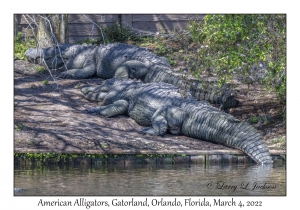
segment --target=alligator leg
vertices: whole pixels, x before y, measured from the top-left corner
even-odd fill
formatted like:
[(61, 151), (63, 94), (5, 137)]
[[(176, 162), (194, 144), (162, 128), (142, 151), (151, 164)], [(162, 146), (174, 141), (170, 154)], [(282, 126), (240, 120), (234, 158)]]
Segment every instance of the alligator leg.
[(100, 102), (104, 100), (104, 99), (107, 95), (109, 90), (107, 90), (106, 86), (105, 86), (99, 85), (101, 86), (86, 86), (81, 88), (81, 92), (83, 93), (85, 98), (90, 101), (98, 101)]
[(119, 100), (117, 101), (116, 101), (112, 104), (110, 104), (106, 106), (102, 106), (89, 109), (85, 110), (89, 113), (94, 113), (105, 116), (106, 117), (112, 117), (120, 115), (124, 115), (127, 113), (129, 104), (128, 103), (126, 100)]
[(140, 133), (154, 135), (158, 135), (163, 136), (167, 131), (167, 121), (163, 116), (159, 115), (152, 118), (152, 127), (147, 127), (139, 131)]
[(160, 57), (164, 64), (169, 65), (170, 67), (170, 62), (169, 61), (166, 57), (162, 56), (160, 56)]
[[(72, 62), (74, 62), (73, 60), (69, 60), (67, 64), (61, 68), (59, 69), (64, 70), (66, 69), (66, 71), (62, 73), (58, 76), (59, 78), (68, 79), (83, 79), (91, 77), (96, 73), (96, 69), (94, 60), (92, 58), (88, 58), (84, 63), (82, 67), (77, 65)], [(72, 65), (73, 69), (69, 69)], [(76, 67), (78, 68), (74, 68), (74, 66)]]
[(126, 78), (134, 78), (143, 80), (146, 76), (147, 73), (149, 72), (150, 64), (146, 63), (136, 60), (130, 60), (125, 62), (119, 67), (118, 68), (115, 73), (115, 78), (121, 78), (119, 79)]
[(167, 130), (172, 134), (180, 134), (181, 132), (181, 128), (183, 121), (184, 117), (186, 116), (186, 112), (184, 111), (180, 108), (172, 106), (168, 107), (165, 107), (157, 110), (154, 114), (151, 120), (152, 124), (152, 127), (148, 127), (144, 129), (143, 129), (139, 132), (142, 133), (153, 135), (158, 135), (163, 136), (167, 131)]
[(129, 77), (129, 70), (127, 66), (121, 65), (123, 66), (118, 67), (118, 68), (115, 73), (114, 78), (123, 79), (128, 79)]

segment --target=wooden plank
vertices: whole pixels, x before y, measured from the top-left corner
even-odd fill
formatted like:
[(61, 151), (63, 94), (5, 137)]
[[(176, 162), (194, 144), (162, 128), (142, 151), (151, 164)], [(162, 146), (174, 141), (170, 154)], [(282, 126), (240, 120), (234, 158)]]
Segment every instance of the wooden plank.
[(185, 155), (187, 156), (177, 156), (177, 155), (173, 157), (174, 164), (186, 164), (190, 162), (190, 156)]
[[(90, 14), (85, 15), (79, 14), (71, 14), (69, 15), (68, 16), (68, 23), (71, 24), (78, 24), (79, 26), (83, 23), (90, 24), (88, 23), (92, 24), (92, 22), (98, 23), (101, 25), (110, 25), (116, 22), (116, 21), (120, 21), (119, 16), (120, 15), (100, 15), (94, 14), (96, 15)], [(37, 14), (33, 15), (34, 14), (29, 14), (29, 15), (33, 20), (26, 16), (26, 18), (21, 14), (17, 14), (15, 20), (16, 21), (18, 25), (24, 25), (33, 24), (34, 26), (34, 21), (39, 22), (39, 17)]]
[[(22, 32), (24, 37), (25, 36), (32, 37), (33, 36), (33, 32), (31, 27), (28, 25), (21, 24), (23, 25), (18, 24), (20, 25), (15, 26), (17, 27), (16, 29), (16, 33), (21, 32)], [(36, 28), (33, 26), (34, 33), (36, 33)]]
[(99, 36), (97, 35), (95, 36), (70, 36), (69, 39), (69, 43), (73, 44), (78, 42), (79, 41), (84, 41), (88, 39), (97, 39), (95, 40), (99, 39)]
[(286, 154), (286, 150), (269, 150), (270, 154), (273, 155), (285, 155)]
[[(181, 30), (187, 27), (189, 18), (195, 19), (197, 15), (193, 14), (132, 14), (134, 15), (125, 14), (123, 16), (129, 17), (125, 20), (127, 25), (131, 26), (128, 21), (133, 20), (132, 27), (139, 30), (143, 30), (153, 32), (158, 32), (168, 33), (174, 30), (175, 28)], [(93, 21), (98, 24), (102, 27), (106, 27), (112, 25), (117, 21), (120, 21), (120, 14), (88, 14), (84, 15), (80, 14), (69, 14), (68, 19), (69, 35), (70, 43), (73, 43), (79, 40), (84, 40), (87, 38), (95, 38), (99, 35), (99, 30), (97, 26), (90, 21)], [(16, 33), (21, 32), (26, 33), (30, 36), (32, 34), (31, 29), (28, 25), (28, 23), (22, 14), (15, 15), (16, 28)], [(29, 14), (29, 16), (33, 18), (38, 22), (39, 18), (38, 14)], [(36, 28), (36, 24), (31, 21), (27, 16), (28, 21), (33, 24), (31, 25)], [(204, 17), (204, 15), (200, 15), (199, 17)]]
[(125, 156), (123, 155), (118, 155), (115, 157), (112, 156), (108, 157), (107, 162), (109, 164), (125, 165)]
[(136, 165), (136, 164), (141, 165), (143, 164), (156, 165), (156, 157), (149, 157), (145, 156), (141, 157), (133, 156), (125, 156), (125, 166)]
[(121, 24), (121, 27), (125, 28), (126, 27), (132, 27), (132, 15), (128, 14), (122, 14), (120, 19), (121, 19), (120, 23), (121, 22), (120, 26)]
[[(145, 22), (158, 21), (176, 21), (187, 20), (191, 19), (194, 20), (198, 18), (202, 19), (206, 16), (203, 14), (132, 14), (131, 17), (132, 15), (133, 22), (140, 22), (147, 21)], [(68, 17), (68, 22), (71, 23), (88, 23), (92, 21), (101, 23), (112, 22), (120, 22), (120, 16), (123, 15), (131, 15), (129, 14), (69, 14)], [(34, 19), (38, 22), (39, 20), (39, 15), (37, 14), (17, 14), (18, 24), (29, 24), (26, 20), (23, 15), (27, 15)], [(29, 17), (27, 17), (27, 21), (31, 21)]]
[[(229, 149), (215, 150), (162, 150), (140, 150), (130, 149), (128, 150), (116, 149), (108, 151), (98, 150), (80, 150), (68, 151), (54, 150), (42, 149), (20, 148), (14, 148), (14, 152), (19, 153), (45, 153), (54, 152), (58, 154), (172, 154), (183, 155), (181, 154), (190, 155), (217, 155), (226, 154), (237, 155), (241, 155), (245, 154), (241, 151), (236, 149), (232, 149), (228, 148)], [(283, 150), (270, 150), (271, 155), (285, 155), (287, 151)]]
[(165, 21), (163, 22), (133, 22), (133, 28), (140, 30), (142, 30), (154, 32), (160, 32), (167, 33), (173, 31), (174, 29), (183, 30), (181, 29), (186, 29), (189, 23), (187, 22), (189, 21), (182, 21), (178, 22), (170, 21)]
[(205, 164), (206, 160), (206, 155), (191, 155), (190, 158), (190, 163), (199, 164)]
[[(69, 37), (76, 36), (94, 36), (99, 34), (99, 29), (97, 25), (90, 23), (82, 23), (80, 24), (70, 24), (68, 25), (69, 33)], [(113, 25), (115, 23), (101, 23), (99, 26), (103, 28), (109, 26)]]
[(202, 19), (206, 16), (203, 14), (133, 14), (132, 17), (133, 18), (133, 22), (138, 22), (161, 21), (179, 21), (192, 19), (193, 20), (197, 19), (197, 17), (200, 19)]
[(120, 20), (119, 14), (70, 14), (68, 17), (68, 22), (70, 23), (74, 23), (78, 24), (83, 23), (90, 23), (91, 21), (91, 20), (97, 23), (113, 23), (117, 21), (119, 22)]

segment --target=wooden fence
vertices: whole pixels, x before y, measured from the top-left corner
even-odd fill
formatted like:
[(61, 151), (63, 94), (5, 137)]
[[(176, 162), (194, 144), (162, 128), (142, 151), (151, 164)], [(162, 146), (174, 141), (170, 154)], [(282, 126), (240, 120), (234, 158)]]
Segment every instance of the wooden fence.
[[(188, 20), (194, 20), (198, 18), (199, 20), (203, 19), (205, 15), (201, 14), (68, 14), (68, 28), (69, 42), (73, 43), (80, 40), (84, 40), (88, 38), (99, 38), (99, 26), (102, 28), (118, 23), (123, 27), (128, 26), (136, 30), (144, 32), (154, 33), (158, 32), (163, 33), (169, 33), (172, 31), (185, 29), (188, 25)], [(34, 31), (39, 20), (39, 16), (36, 14), (26, 15), (19, 14), (15, 14), (14, 17), (15, 30), (15, 34), (21, 32), (29, 36)]]

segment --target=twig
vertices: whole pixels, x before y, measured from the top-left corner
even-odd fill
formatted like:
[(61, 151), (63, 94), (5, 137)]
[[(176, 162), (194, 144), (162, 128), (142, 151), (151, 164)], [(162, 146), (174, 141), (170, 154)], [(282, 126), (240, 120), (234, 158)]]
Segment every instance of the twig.
[(82, 16), (89, 20), (93, 25), (93, 28), (95, 24), (100, 30), (101, 34), (104, 44), (105, 44), (105, 41), (103, 32), (101, 27), (96, 23), (89, 18), (85, 15), (83, 14)]

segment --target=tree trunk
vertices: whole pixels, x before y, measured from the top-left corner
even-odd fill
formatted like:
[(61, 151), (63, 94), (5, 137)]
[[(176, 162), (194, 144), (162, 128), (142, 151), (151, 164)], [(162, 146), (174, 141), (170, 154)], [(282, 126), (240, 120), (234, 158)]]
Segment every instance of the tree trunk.
[(67, 33), (68, 35), (67, 26), (67, 15), (63, 14), (52, 14), (50, 15), (40, 15), (40, 20), (38, 30), (38, 37), (37, 35), (38, 41), (38, 46), (42, 48), (51, 47), (56, 44), (61, 43), (68, 43), (68, 38)]
[(54, 15), (50, 15), (50, 20), (52, 24), (55, 36), (56, 36), (58, 43), (68, 43), (68, 38), (67, 33), (68, 35), (67, 26), (67, 15), (65, 14), (58, 14)]

